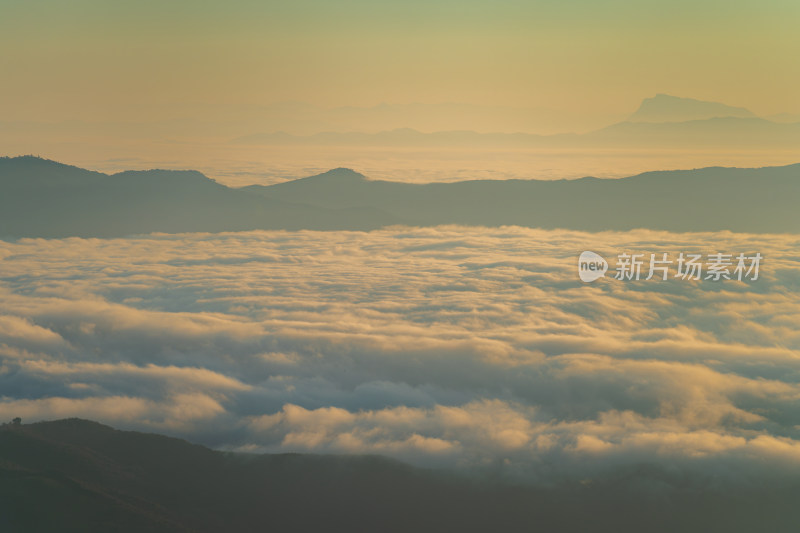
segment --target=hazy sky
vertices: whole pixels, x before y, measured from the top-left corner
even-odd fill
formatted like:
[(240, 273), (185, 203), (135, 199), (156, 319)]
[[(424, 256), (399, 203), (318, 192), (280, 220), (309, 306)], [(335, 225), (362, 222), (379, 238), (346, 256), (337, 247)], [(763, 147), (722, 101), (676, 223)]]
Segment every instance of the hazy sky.
[(586, 113), (631, 112), (642, 98), (661, 92), (746, 106), (761, 115), (800, 111), (797, 89), (800, 84), (800, 4), (795, 0), (742, 1), (574, 0), (547, 1), (407, 0), (403, 2), (364, 0), (271, 2), (250, 0), (207, 2), (192, 0), (116, 2), (105, 0), (0, 0), (0, 120), (149, 120), (180, 116), (178, 104), (266, 104), (283, 101), (302, 101), (324, 106), (369, 106), (381, 103), (448, 102), (554, 108)]

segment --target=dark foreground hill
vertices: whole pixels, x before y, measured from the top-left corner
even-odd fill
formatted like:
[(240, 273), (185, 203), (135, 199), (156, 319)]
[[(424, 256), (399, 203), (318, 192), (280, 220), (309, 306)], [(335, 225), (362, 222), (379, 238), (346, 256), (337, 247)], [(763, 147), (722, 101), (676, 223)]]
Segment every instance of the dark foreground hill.
[(796, 504), (800, 486), (759, 486), (746, 489), (705, 488), (688, 477), (642, 467), (596, 484), (576, 483), (546, 489), (438, 471), (422, 470), (380, 457), (313, 456), (292, 454), (274, 455), (239, 455), (214, 451), (176, 439), (156, 435), (119, 431), (90, 421), (73, 419), (24, 425), (9, 424), (0, 428), (0, 532), (37, 532), (192, 531), (203, 532), (310, 531), (431, 531), (655, 532), (744, 531), (794, 532), (800, 522), (800, 511)]
[(107, 175), (33, 157), (0, 158), (0, 238), (29, 237), (113, 237), (154, 232), (213, 232), (263, 229), (370, 230), (396, 224), (419, 226), (454, 224), (485, 226), (513, 225), (593, 231), (643, 228), (674, 231), (730, 231), (760, 233), (800, 233), (797, 205), (800, 201), (800, 164), (756, 169), (716, 168), (646, 173), (624, 179), (530, 180), (477, 180), (452, 183), (413, 184), (371, 180), (349, 169), (337, 169), (315, 176), (269, 186), (251, 186), (233, 190), (196, 172), (155, 170)]

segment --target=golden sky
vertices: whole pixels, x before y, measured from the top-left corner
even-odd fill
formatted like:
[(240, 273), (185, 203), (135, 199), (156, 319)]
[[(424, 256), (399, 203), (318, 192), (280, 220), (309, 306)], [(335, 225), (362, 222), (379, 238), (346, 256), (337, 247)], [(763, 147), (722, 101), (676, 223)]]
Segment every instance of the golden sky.
[(146, 0), (134, 2), (98, 0), (0, 0), (0, 120), (157, 120), (181, 115), (174, 110), (187, 105), (263, 105), (286, 101), (301, 101), (323, 106), (371, 106), (381, 103), (446, 102), (556, 109), (587, 114), (632, 112), (641, 99), (662, 92), (746, 107), (760, 115), (800, 111), (800, 31), (800, 3), (795, 0), (741, 1), (573, 0), (549, 1), (511, 0), (408, 0), (401, 2), (366, 0), (273, 2), (241, 0), (223, 2)]

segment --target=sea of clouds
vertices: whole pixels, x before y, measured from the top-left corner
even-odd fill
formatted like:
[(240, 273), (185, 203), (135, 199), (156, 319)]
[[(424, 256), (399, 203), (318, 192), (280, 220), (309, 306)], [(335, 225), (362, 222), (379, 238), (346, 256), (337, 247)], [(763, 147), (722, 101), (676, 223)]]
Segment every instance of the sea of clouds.
[[(257, 232), (214, 234), (152, 235), (122, 239), (27, 239), (0, 243), (0, 421), (22, 416), (23, 422), (70, 417), (94, 419), (120, 428), (162, 432), (223, 449), (252, 452), (379, 453), (422, 465), (491, 470), (541, 483), (590, 479), (642, 465), (706, 475), (709, 485), (797, 478), (800, 465), (800, 236), (717, 233), (678, 234), (661, 232), (588, 233), (517, 228), (452, 228), (394, 228), (370, 232)], [(757, 281), (617, 280), (608, 277), (586, 285), (578, 279), (577, 258), (584, 249), (597, 252), (612, 260), (620, 253), (761, 253), (764, 258)]]

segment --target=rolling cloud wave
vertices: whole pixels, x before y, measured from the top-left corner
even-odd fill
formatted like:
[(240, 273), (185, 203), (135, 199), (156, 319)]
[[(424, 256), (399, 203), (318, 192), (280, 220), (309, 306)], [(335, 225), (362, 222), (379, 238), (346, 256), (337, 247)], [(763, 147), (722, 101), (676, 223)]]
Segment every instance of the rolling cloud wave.
[[(795, 254), (800, 236), (721, 233), (681, 234), (646, 231), (595, 234), (507, 227), (488, 229), (449, 226), (423, 229), (394, 228), (370, 232), (263, 232), (169, 235), (110, 240), (80, 239), (0, 241), (0, 418), (34, 420), (80, 415), (125, 428), (162, 431), (225, 449), (272, 452), (283, 451), (385, 454), (421, 464), (495, 469), (542, 483), (593, 478), (620, 468), (644, 464), (705, 472), (710, 483), (725, 483), (767, 471), (781, 480), (800, 471), (800, 258)], [(766, 257), (757, 282), (621, 281), (608, 279), (589, 284), (579, 282), (575, 261), (582, 250), (593, 250), (610, 259), (622, 252), (759, 252)]]

